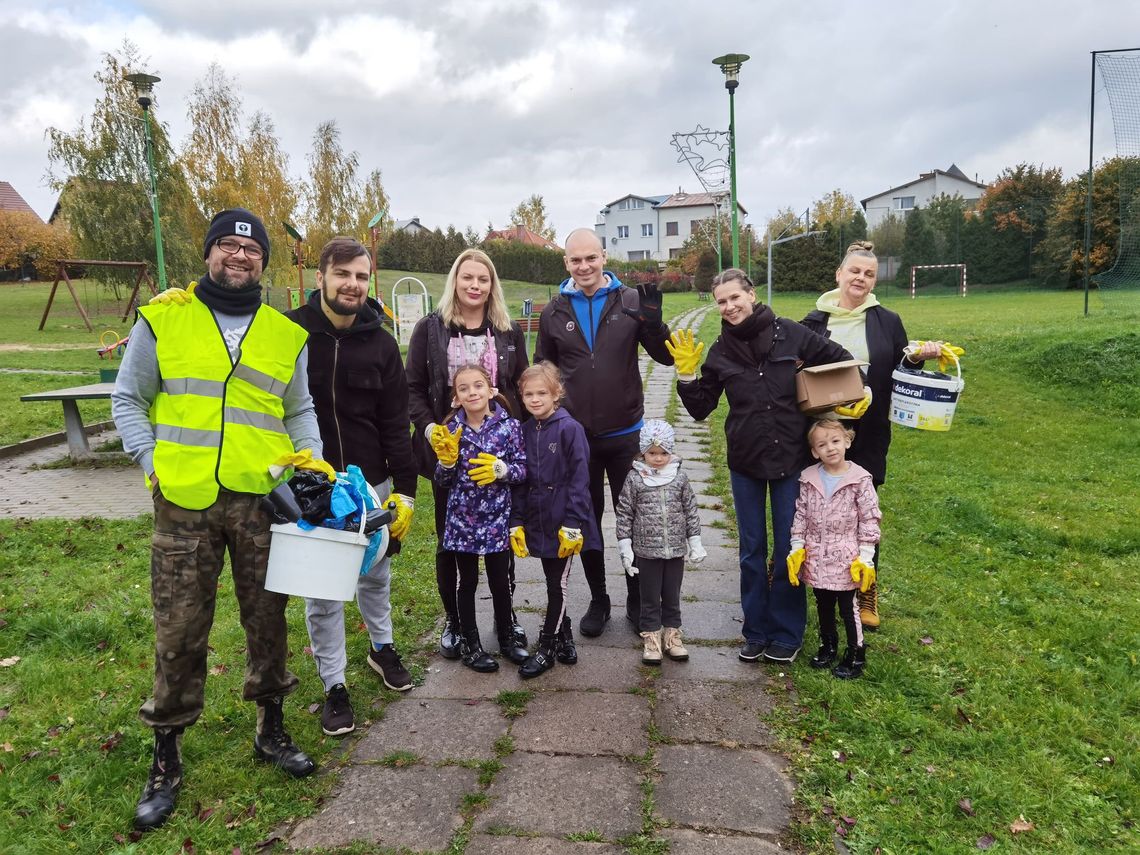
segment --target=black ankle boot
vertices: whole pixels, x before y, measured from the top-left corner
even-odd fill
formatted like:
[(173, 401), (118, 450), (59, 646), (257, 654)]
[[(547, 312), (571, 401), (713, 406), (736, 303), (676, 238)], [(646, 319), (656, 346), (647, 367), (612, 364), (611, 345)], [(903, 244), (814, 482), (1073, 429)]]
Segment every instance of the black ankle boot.
[(862, 674), (866, 664), (866, 645), (854, 648), (848, 648), (842, 662), (832, 670), (833, 676), (839, 679), (850, 679), (859, 678)]
[(461, 647), (463, 664), (477, 672), (486, 673), (497, 671), (499, 667), (497, 660), (482, 649), (478, 628), (464, 631), (462, 636)]
[(501, 631), (498, 635), (499, 650), (502, 655), (511, 662), (516, 665), (520, 665), (528, 659), (528, 652), (526, 646), (519, 646), (516, 642), (515, 636), (508, 625), (505, 631)]
[(521, 626), (514, 611), (512, 609), (512, 617), (511, 634), (514, 645), (525, 649), (530, 645), (526, 634), (524, 630)]
[(137, 830), (146, 831), (158, 828), (167, 820), (174, 810), (176, 799), (182, 780), (182, 771), (180, 755), (182, 728), (163, 728), (154, 730), (154, 743), (152, 764), (146, 785), (137, 805), (134, 823)]
[(580, 621), (579, 626), (581, 633), (586, 636), (593, 637), (600, 636), (604, 630), (606, 622), (610, 620), (610, 599), (607, 595), (603, 595), (599, 598), (592, 599), (586, 613)]
[(257, 758), (274, 765), (293, 777), (300, 778), (310, 775), (316, 768), (316, 764), (299, 747), (294, 744), (284, 727), (283, 718), (283, 697), (278, 697), (271, 700), (258, 703), (258, 731), (254, 740), (254, 751)]
[(813, 656), (809, 663), (812, 668), (821, 669), (828, 668), (836, 661), (838, 639), (833, 637), (831, 638), (825, 637), (821, 639), (821, 645), (815, 656)]
[(578, 659), (575, 642), (572, 631), (572, 625), (570, 617), (565, 615), (559, 633), (555, 638), (555, 651), (557, 660), (563, 664), (572, 665), (577, 663)]
[(454, 660), (459, 658), (461, 654), (461, 640), (457, 630), (459, 625), (458, 621), (448, 616), (445, 621), (445, 625), (441, 634), (439, 645), (439, 654), (445, 658)]
[(528, 656), (519, 669), (519, 674), (524, 680), (539, 676), (554, 667), (556, 659), (555, 646), (557, 637), (543, 633), (539, 637), (538, 644), (534, 655)]

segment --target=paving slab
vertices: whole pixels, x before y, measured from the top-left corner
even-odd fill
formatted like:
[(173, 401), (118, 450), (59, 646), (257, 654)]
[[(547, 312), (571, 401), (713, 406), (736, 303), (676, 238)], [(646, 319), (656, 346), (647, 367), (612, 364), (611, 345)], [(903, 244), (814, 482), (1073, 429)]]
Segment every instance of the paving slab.
[(671, 680), (699, 680), (730, 681), (749, 685), (749, 691), (761, 691), (771, 678), (764, 664), (742, 662), (737, 655), (742, 639), (737, 639), (729, 646), (687, 645), (690, 657), (687, 663), (664, 662), (655, 685), (660, 686)]
[(692, 828), (770, 835), (781, 835), (790, 823), (791, 784), (785, 773), (783, 760), (765, 751), (732, 749), (699, 745), (660, 746), (656, 752), (658, 776), (655, 788), (656, 814), (671, 823)]
[(669, 855), (783, 855), (788, 851), (777, 843), (760, 837), (752, 837), (701, 832), (683, 829), (663, 829), (658, 835), (669, 843)]
[(393, 848), (403, 847), (413, 852), (444, 850), (463, 823), (460, 808), (463, 796), (478, 789), (476, 770), (457, 767), (436, 767), (420, 765), (397, 769), (372, 764), (347, 767), (342, 774), (340, 790), (319, 814), (301, 822), (290, 838), (290, 849), (345, 847), (359, 840)]
[(476, 832), (502, 828), (551, 836), (563, 836), (574, 833), (596, 832), (611, 841), (641, 831), (641, 795), (638, 767), (634, 764), (612, 757), (551, 756), (517, 751), (504, 760), (504, 766), (487, 791), (492, 803), (475, 822)]
[(772, 701), (767, 693), (757, 692), (755, 688), (720, 682), (667, 680), (657, 685), (657, 704), (654, 716), (655, 723), (664, 737), (673, 742), (693, 742), (726, 744), (730, 747), (768, 745), (771, 740), (770, 732), (760, 719), (772, 710)]
[(730, 642), (741, 638), (742, 624), (742, 614), (739, 605), (731, 606), (724, 602), (710, 601), (682, 602), (681, 609), (683, 634), (685, 638), (715, 641)]
[(710, 569), (710, 563), (708, 559), (699, 565), (687, 567), (682, 580), (682, 613), (689, 602), (685, 598), (695, 597), (701, 600), (712, 600), (730, 605), (739, 606), (740, 600), (740, 590), (739, 573), (735, 566), (729, 571)]
[(517, 750), (565, 754), (634, 756), (644, 754), (648, 749), (647, 729), (650, 718), (648, 699), (642, 695), (568, 691), (538, 694), (528, 705), (526, 714), (516, 721), (511, 732)]
[(466, 855), (621, 855), (626, 851), (621, 847), (608, 843), (588, 842), (579, 842), (547, 837), (518, 837), (506, 835), (475, 835), (464, 851)]
[(353, 762), (379, 761), (397, 751), (408, 751), (429, 762), (448, 760), (487, 760), (495, 758), (494, 741), (507, 734), (509, 721), (501, 715), (498, 706), (490, 702), (470, 703), (458, 700), (424, 698), (418, 694), (414, 697), (408, 696), (386, 706), (383, 720), (374, 723), (353, 749)]

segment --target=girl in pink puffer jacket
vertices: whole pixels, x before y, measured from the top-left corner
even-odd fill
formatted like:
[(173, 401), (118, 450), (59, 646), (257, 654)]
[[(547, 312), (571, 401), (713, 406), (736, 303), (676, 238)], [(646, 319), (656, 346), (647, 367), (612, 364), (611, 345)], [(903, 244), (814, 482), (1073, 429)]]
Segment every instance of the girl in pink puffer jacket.
[(857, 588), (865, 591), (874, 581), (874, 548), (880, 537), (880, 511), (870, 472), (844, 458), (855, 434), (834, 418), (814, 422), (808, 432), (808, 443), (813, 457), (821, 462), (802, 471), (791, 534), (791, 551), (787, 560), (790, 583), (797, 586), (801, 579), (812, 586), (817, 605), (821, 646), (809, 665), (824, 669), (836, 661), (838, 640), (835, 613), (837, 605), (846, 630), (847, 652), (841, 663), (831, 671), (835, 677), (847, 679), (860, 676), (865, 665), (866, 650), (855, 593)]

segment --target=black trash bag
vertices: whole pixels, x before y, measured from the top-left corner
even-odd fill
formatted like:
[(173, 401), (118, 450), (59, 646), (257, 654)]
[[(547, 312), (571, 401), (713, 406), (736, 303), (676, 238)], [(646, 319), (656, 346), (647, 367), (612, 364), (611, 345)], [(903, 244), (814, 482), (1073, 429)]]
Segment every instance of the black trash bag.
[(282, 483), (261, 499), (260, 505), (262, 510), (268, 514), (272, 522), (277, 524), (294, 523), (302, 518), (302, 512), (288, 483)]
[(315, 526), (321, 525), (323, 521), (331, 515), (330, 511), (333, 485), (325, 474), (311, 470), (297, 470), (288, 483), (300, 509), (302, 518), (307, 522)]

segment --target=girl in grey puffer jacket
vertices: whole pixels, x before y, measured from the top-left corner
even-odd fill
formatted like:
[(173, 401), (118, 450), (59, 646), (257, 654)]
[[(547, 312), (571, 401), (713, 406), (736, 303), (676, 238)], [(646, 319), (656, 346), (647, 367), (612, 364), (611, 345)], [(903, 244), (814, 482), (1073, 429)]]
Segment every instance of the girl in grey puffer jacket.
[(642, 426), (639, 438), (640, 457), (633, 464), (633, 471), (625, 481), (616, 510), (616, 531), (622, 564), (629, 576), (638, 576), (641, 606), (639, 628), (644, 644), (642, 660), (644, 664), (660, 664), (663, 653), (676, 661), (687, 660), (688, 654), (681, 642), (680, 594), (685, 558), (696, 564), (707, 556), (700, 539), (700, 526), (695, 495), (685, 473), (680, 470), (681, 460), (673, 454), (675, 439), (673, 428), (661, 419), (650, 419)]

